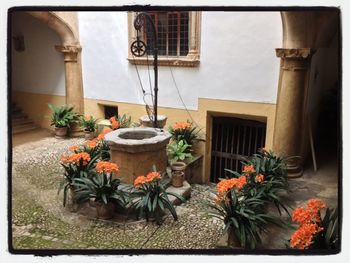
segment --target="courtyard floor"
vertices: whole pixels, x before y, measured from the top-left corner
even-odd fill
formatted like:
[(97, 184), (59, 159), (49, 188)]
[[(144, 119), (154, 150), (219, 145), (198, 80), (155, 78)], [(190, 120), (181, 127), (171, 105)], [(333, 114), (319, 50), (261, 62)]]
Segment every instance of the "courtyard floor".
[[(13, 136), (12, 168), (12, 220), (13, 248), (18, 249), (176, 249), (215, 249), (222, 240), (222, 232), (223, 224), (215, 219), (206, 217), (203, 201), (212, 199), (209, 190), (214, 185), (192, 185), (191, 199), (176, 208), (180, 220), (174, 221), (169, 215), (161, 226), (151, 222), (141, 222), (129, 224), (121, 224), (92, 219), (73, 212), (62, 206), (62, 197), (57, 194), (58, 185), (63, 176), (59, 161), (60, 154), (68, 152), (68, 147), (74, 145), (82, 143), (83, 139), (70, 139), (64, 140), (54, 138), (49, 131), (38, 130)], [(336, 158), (328, 158), (326, 163), (319, 160), (320, 165), (318, 173), (314, 173), (312, 169), (307, 169), (301, 178), (290, 180), (292, 207), (304, 204), (309, 198), (321, 198), (331, 207), (337, 205), (337, 194), (338, 190), (337, 177), (337, 163)], [(283, 230), (271, 227), (269, 236), (265, 236), (266, 244), (265, 248), (285, 248), (286, 241), (293, 229)]]

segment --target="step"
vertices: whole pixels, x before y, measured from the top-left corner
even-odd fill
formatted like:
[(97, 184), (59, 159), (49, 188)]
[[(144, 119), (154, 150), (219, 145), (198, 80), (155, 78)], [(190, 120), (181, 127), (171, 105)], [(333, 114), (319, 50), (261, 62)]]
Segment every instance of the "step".
[(25, 119), (29, 117), (22, 112), (20, 113), (12, 114), (11, 117), (12, 120), (23, 119)]
[(30, 125), (23, 125), (15, 127), (12, 127), (12, 134), (17, 134), (22, 133), (33, 130), (38, 129), (38, 127), (32, 124), (28, 124)]
[(15, 107), (17, 108), (12, 108), (11, 111), (12, 114), (17, 114), (22, 112), (22, 109)]
[(32, 123), (34, 122), (28, 118), (22, 117), (24, 118), (18, 118), (12, 119), (12, 125), (13, 127), (17, 125), (20, 125)]

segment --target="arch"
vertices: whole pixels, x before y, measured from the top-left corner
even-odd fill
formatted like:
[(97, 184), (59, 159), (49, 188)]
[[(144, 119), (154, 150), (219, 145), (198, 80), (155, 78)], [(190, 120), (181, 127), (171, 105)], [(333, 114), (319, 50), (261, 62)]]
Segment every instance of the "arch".
[(61, 39), (62, 43), (62, 45), (78, 45), (79, 43), (78, 39), (73, 30), (71, 26), (59, 16), (55, 13), (50, 11), (51, 12), (26, 12), (28, 13), (34, 17), (40, 20), (57, 33)]
[[(70, 23), (74, 24), (75, 21), (71, 19), (63, 12), (58, 13), (49, 11), (50, 12), (27, 12), (32, 16), (40, 20), (55, 32), (57, 33), (61, 40), (61, 45), (55, 46), (56, 50), (62, 53), (64, 57), (65, 73), (65, 84), (66, 104), (74, 107), (74, 108), (77, 113), (84, 114), (84, 106), (83, 83), (82, 78), (81, 55), (81, 46), (80, 46), (78, 34), (70, 24)], [(79, 136), (83, 134), (82, 129), (77, 125), (72, 125), (70, 134), (73, 136)]]

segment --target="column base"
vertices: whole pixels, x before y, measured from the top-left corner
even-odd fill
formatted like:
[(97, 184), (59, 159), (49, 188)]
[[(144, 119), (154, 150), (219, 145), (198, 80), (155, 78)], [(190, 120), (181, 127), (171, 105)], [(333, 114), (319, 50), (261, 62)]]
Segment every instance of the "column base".
[(299, 164), (287, 164), (287, 177), (290, 178), (298, 178), (302, 176), (304, 171), (303, 167)]

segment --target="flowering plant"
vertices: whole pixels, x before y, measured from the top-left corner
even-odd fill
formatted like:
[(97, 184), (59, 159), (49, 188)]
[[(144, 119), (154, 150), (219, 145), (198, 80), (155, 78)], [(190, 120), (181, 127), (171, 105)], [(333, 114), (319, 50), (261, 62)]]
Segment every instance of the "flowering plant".
[(191, 146), (196, 142), (200, 140), (199, 137), (199, 132), (201, 131), (196, 129), (198, 128), (191, 123), (187, 121), (188, 122), (177, 122), (172, 126), (169, 127), (169, 131), (172, 135), (172, 139), (177, 142), (184, 140), (187, 144)]
[(168, 196), (171, 195), (183, 201), (184, 201), (183, 197), (178, 195), (174, 193), (166, 192), (165, 188), (165, 184), (162, 180), (160, 173), (156, 172), (151, 172), (144, 176), (140, 176), (135, 179), (134, 184), (134, 190), (132, 193), (133, 200), (130, 206), (138, 210), (138, 216), (145, 217), (148, 222), (150, 216), (154, 215), (157, 224), (161, 224), (161, 215), (165, 208), (169, 210), (175, 220), (177, 220), (177, 214), (175, 209), (173, 205)]
[(224, 231), (233, 231), (234, 236), (238, 239), (239, 245), (244, 248), (249, 248), (254, 249), (257, 244), (261, 243), (261, 239), (260, 234), (266, 231), (266, 226), (269, 222), (278, 225), (282, 224), (274, 217), (265, 213), (264, 209), (265, 201), (254, 196), (244, 195), (243, 190), (247, 183), (247, 179), (244, 175), (237, 178), (225, 179), (221, 180), (217, 185), (217, 190), (215, 204), (208, 202), (206, 203), (209, 208), (209, 215), (217, 218), (223, 221), (225, 225)]
[(321, 210), (326, 208), (326, 206), (324, 202), (318, 199), (310, 199), (307, 203), (306, 208), (301, 207), (297, 207), (293, 212), (292, 216), (292, 220), (298, 224), (298, 229), (291, 235), (290, 242), (290, 247), (298, 249), (321, 248), (337, 248), (339, 245), (339, 234), (337, 209), (331, 209), (327, 208), (324, 216), (321, 216)]
[(65, 206), (68, 198), (67, 193), (69, 189), (73, 192), (73, 183), (74, 179), (79, 178), (88, 177), (92, 170), (94, 166), (94, 160), (92, 160), (90, 154), (86, 152), (76, 152), (69, 155), (61, 155), (61, 164), (64, 169), (64, 180), (61, 181), (58, 191), (59, 194), (63, 188), (63, 206)]
[[(262, 199), (272, 203), (276, 206), (281, 215), (281, 208), (289, 214), (286, 203), (286, 199), (281, 196), (282, 192), (288, 191), (288, 185), (286, 169), (284, 159), (275, 155), (272, 151), (268, 151), (261, 149), (258, 153), (242, 162), (243, 165), (242, 174), (247, 177), (247, 183), (243, 190), (244, 194)], [(238, 177), (242, 175), (231, 170), (225, 169), (231, 177)]]
[(95, 169), (95, 173), (92, 177), (88, 178), (76, 178), (72, 184), (77, 187), (76, 193), (78, 201), (86, 201), (93, 197), (95, 202), (101, 202), (107, 204), (113, 200), (123, 207), (125, 207), (126, 202), (125, 193), (119, 189), (121, 182), (120, 178), (118, 176), (119, 168), (117, 164), (105, 161), (101, 161), (97, 163)]
[(80, 122), (83, 127), (85, 131), (92, 132), (93, 132), (97, 129), (95, 127), (97, 119), (94, 119), (93, 116), (89, 115), (91, 116), (87, 116), (81, 117)]
[(111, 117), (109, 120), (110, 120), (112, 129), (115, 130), (121, 128), (126, 128), (130, 127), (131, 123), (131, 116), (127, 117), (126, 113), (121, 116), (119, 115)]

